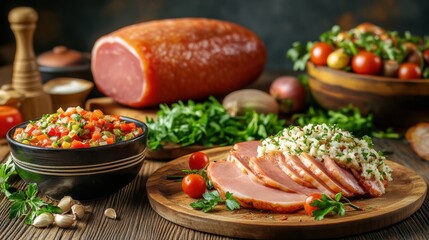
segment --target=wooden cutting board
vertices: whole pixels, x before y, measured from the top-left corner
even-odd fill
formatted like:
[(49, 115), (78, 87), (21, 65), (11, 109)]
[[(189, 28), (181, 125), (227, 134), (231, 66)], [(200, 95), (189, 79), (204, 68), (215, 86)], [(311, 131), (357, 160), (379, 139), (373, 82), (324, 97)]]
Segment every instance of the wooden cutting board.
[[(168, 163), (151, 175), (147, 182), (147, 190), (150, 203), (152, 207), (159, 215), (168, 220), (182, 226), (200, 231), (232, 237), (259, 239), (277, 238), (284, 236), (294, 239), (335, 238), (367, 232), (391, 225), (403, 220), (411, 215), (420, 208), (426, 196), (427, 186), (424, 180), (413, 171), (395, 162), (387, 161), (388, 165), (394, 170), (393, 176), (394, 180), (390, 182), (385, 195), (377, 198), (357, 199), (352, 200), (353, 203), (363, 208), (363, 211), (355, 211), (348, 208), (345, 217), (330, 217), (320, 221), (314, 221), (312, 217), (306, 215), (302, 210), (292, 214), (280, 214), (244, 209), (229, 211), (223, 206), (219, 206), (213, 213), (204, 213), (193, 209), (188, 205), (195, 200), (190, 198), (181, 191), (181, 183), (166, 179), (166, 176), (183, 174), (180, 170), (188, 168), (188, 155), (176, 159)], [(231, 147), (223, 147), (205, 151), (209, 156), (211, 161), (225, 159)]]

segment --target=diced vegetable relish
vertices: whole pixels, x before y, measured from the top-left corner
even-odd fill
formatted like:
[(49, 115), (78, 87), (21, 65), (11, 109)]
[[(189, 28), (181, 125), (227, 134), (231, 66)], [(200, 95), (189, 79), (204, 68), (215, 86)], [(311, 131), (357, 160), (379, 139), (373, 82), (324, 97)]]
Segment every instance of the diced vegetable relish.
[(17, 128), (14, 133), (13, 138), (17, 141), (26, 144), (34, 146), (50, 148), (85, 148), (106, 145), (131, 139), (143, 133), (142, 128), (138, 127), (133, 122), (129, 123), (122, 120), (116, 115), (106, 115), (100, 110), (89, 111), (85, 110), (80, 107), (69, 107), (65, 112), (61, 107), (56, 113), (50, 114), (46, 114), (40, 119), (36, 121), (32, 121), (24, 128)]
[(334, 126), (329, 126), (325, 124), (317, 124), (319, 125), (308, 124), (302, 128), (294, 126), (285, 129), (277, 135), (267, 138), (262, 141), (262, 146), (258, 147), (258, 155), (261, 156), (272, 151), (282, 151), (287, 154), (299, 155), (303, 152), (310, 154), (317, 160), (322, 162), (324, 157), (330, 157), (339, 165), (348, 169), (354, 169), (361, 172), (362, 176), (368, 179), (373, 178), (380, 180), (391, 180), (392, 169), (384, 162), (385, 158), (381, 152), (377, 152), (373, 147), (372, 139), (366, 135), (362, 139), (356, 138), (349, 132)]

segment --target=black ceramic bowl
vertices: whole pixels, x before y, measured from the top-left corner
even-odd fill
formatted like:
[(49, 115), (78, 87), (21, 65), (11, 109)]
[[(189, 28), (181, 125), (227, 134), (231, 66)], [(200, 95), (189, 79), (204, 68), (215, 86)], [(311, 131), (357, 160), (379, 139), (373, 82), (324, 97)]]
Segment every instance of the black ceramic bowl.
[(72, 149), (60, 149), (36, 147), (23, 144), (14, 140), (13, 135), (16, 128), (24, 127), (29, 122), (25, 122), (14, 127), (7, 132), (7, 138), (11, 151), (11, 155), (19, 175), (25, 182), (37, 183), (39, 191), (54, 199), (60, 199), (64, 196), (68, 195), (79, 200), (86, 200), (100, 198), (107, 196), (117, 191), (125, 186), (133, 180), (139, 172), (143, 163), (146, 151), (148, 128), (143, 122), (133, 119), (125, 117), (120, 118), (127, 122), (133, 122), (139, 127), (143, 128), (143, 134), (129, 140), (109, 145), (88, 148)]

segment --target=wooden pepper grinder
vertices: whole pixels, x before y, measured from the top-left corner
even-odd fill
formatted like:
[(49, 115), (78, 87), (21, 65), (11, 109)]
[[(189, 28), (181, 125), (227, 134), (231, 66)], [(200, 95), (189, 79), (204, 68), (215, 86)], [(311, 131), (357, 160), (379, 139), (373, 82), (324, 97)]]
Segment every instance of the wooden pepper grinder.
[(12, 86), (15, 91), (23, 93), (25, 98), (20, 107), (24, 120), (29, 120), (41, 117), (45, 114), (52, 112), (52, 104), (50, 96), (43, 91), (41, 76), (37, 66), (36, 60), (33, 48), (33, 38), (34, 32), (38, 18), (37, 12), (33, 9), (29, 7), (18, 7), (11, 10), (8, 17), (11, 28), (14, 33), (16, 40), (16, 49), (12, 79)]

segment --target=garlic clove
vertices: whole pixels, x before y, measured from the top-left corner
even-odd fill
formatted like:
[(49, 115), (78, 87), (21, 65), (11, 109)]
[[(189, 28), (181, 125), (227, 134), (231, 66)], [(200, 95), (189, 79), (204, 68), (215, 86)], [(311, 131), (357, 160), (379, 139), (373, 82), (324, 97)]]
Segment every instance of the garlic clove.
[(85, 210), (83, 205), (79, 204), (74, 204), (71, 208), (72, 214), (76, 217), (74, 218), (81, 219), (83, 218), (85, 214)]
[(66, 213), (70, 211), (71, 207), (74, 203), (74, 201), (72, 197), (68, 196), (64, 196), (60, 201), (57, 206), (62, 209), (63, 213)]
[(64, 228), (68, 228), (72, 226), (75, 222), (74, 216), (70, 214), (63, 215), (61, 214), (55, 214), (55, 220), (54, 218), (55, 224), (59, 227)]
[(107, 208), (104, 213), (105, 216), (111, 219), (116, 219), (117, 217), (116, 211), (112, 208)]
[(46, 212), (37, 216), (34, 220), (32, 224), (34, 226), (38, 228), (42, 228), (47, 227), (54, 223), (54, 216), (50, 213), (46, 213)]
[(259, 113), (266, 114), (270, 113), (279, 114), (279, 106), (274, 97), (267, 93), (261, 90), (253, 89), (242, 89), (230, 93), (223, 99), (222, 104), (231, 116), (243, 115), (246, 109), (251, 109)]

